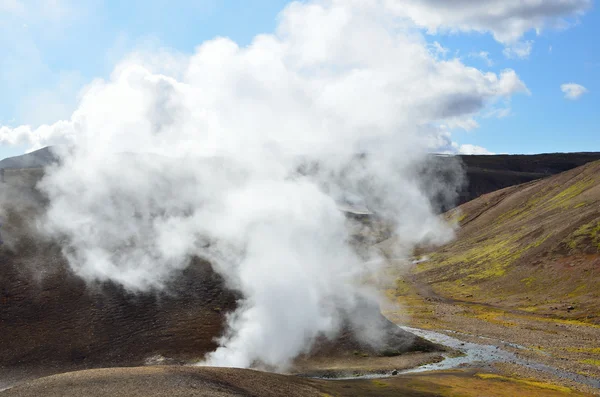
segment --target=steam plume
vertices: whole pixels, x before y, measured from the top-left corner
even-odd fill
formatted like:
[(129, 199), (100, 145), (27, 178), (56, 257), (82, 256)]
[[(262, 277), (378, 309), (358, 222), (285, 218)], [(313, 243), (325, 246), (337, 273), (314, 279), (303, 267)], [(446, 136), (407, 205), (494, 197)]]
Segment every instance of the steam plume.
[(87, 280), (113, 280), (136, 292), (162, 288), (174, 271), (186, 267), (193, 256), (207, 257), (229, 285), (245, 298), (228, 318), (228, 332), (220, 340), (221, 347), (206, 359), (211, 365), (247, 367), (258, 362), (282, 369), (320, 335), (333, 336), (339, 330), (342, 312), (351, 313), (361, 299), (372, 299), (373, 293), (361, 282), (376, 269), (377, 252), (357, 250), (352, 244), (347, 221), (339, 207), (345, 205), (365, 207), (392, 224), (404, 247), (400, 255), (408, 255), (415, 244), (445, 242), (453, 232), (439, 220), (428, 196), (432, 189), (419, 177), (428, 152), (449, 145), (445, 127), (472, 124), (472, 117), (489, 102), (527, 89), (511, 69), (497, 75), (466, 67), (458, 60), (443, 60), (430, 51), (424, 39), (402, 20), (393, 18), (379, 2), (314, 1), (290, 4), (283, 12), (276, 33), (258, 36), (244, 49), (229, 39), (219, 38), (201, 44), (192, 56), (135, 54), (118, 65), (108, 81), (95, 80), (87, 88), (72, 118), (34, 131), (27, 126), (0, 130), (0, 139), (7, 141), (29, 140), (35, 146), (55, 140), (71, 144), (60, 165), (49, 169), (41, 187), (51, 199), (43, 229), (64, 243), (64, 252), (72, 268)]

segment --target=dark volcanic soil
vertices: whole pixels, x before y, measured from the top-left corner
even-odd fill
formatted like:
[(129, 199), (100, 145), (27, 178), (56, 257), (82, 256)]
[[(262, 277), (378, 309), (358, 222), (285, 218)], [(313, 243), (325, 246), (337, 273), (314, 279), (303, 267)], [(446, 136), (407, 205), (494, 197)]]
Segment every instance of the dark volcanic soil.
[[(0, 185), (0, 216), (4, 220), (1, 230), (4, 243), (0, 247), (0, 379), (7, 373), (37, 373), (41, 368), (45, 374), (85, 368), (144, 365), (147, 360), (165, 364), (195, 362), (216, 348), (215, 338), (224, 332), (225, 314), (235, 309), (238, 294), (225, 288), (222, 278), (212, 270), (211, 264), (196, 257), (185, 270), (173, 276), (165, 291), (135, 295), (112, 283), (88, 285), (71, 271), (57, 242), (47, 241), (35, 232), (35, 221), (42, 212), (45, 199), (32, 187), (42, 174), (39, 170), (6, 170), (6, 184)], [(439, 347), (399, 329), (381, 315), (377, 307), (364, 307), (358, 315), (384, 330), (384, 339), (378, 349), (359, 342), (353, 329), (347, 326), (336, 341), (321, 340), (313, 350), (313, 356), (354, 357), (356, 353), (372, 356), (393, 355), (411, 351), (439, 351)]]
[(461, 396), (467, 397), (498, 396), (558, 397), (563, 396), (579, 397), (585, 394), (541, 382), (524, 381), (507, 377), (473, 371), (458, 371), (425, 375), (398, 376), (386, 379), (333, 381), (309, 379), (238, 369), (175, 367), (147, 367), (143, 368), (118, 368), (70, 373), (40, 379), (1, 393), (5, 397), (31, 397), (35, 396), (56, 397), (86, 396), (91, 397), (132, 397), (137, 396), (150, 397), (167, 396), (282, 397), (313, 396), (317, 397), (340, 396), (380, 397), (393, 396), (416, 397)]
[(467, 186), (462, 190), (458, 204), (463, 204), (483, 195), (504, 188), (544, 178), (561, 173), (600, 159), (600, 153), (554, 153), (550, 154), (528, 155), (464, 155), (460, 157), (465, 167), (467, 176)]

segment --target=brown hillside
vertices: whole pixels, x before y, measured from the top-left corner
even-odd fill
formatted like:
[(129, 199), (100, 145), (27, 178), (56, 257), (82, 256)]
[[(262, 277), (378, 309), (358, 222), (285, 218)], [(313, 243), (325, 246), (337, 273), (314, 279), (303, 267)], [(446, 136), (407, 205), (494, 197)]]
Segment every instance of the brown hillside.
[(600, 153), (553, 153), (551, 154), (523, 155), (467, 155), (459, 156), (464, 165), (466, 171), (467, 183), (465, 187), (460, 193), (459, 204), (463, 204), (477, 198), (484, 194), (492, 192), (508, 187), (544, 178), (561, 173), (600, 159)]
[(110, 397), (196, 396), (201, 397), (215, 396), (230, 397), (294, 397), (307, 396), (324, 397), (329, 396), (384, 397), (388, 396), (421, 397), (455, 396), (478, 397), (483, 395), (492, 397), (525, 396), (538, 397), (587, 396), (567, 388), (541, 382), (517, 379), (473, 371), (458, 371), (398, 376), (386, 379), (329, 381), (303, 378), (238, 369), (179, 367), (146, 367), (142, 368), (115, 368), (68, 373), (39, 379), (3, 392), (6, 397), (35, 397), (39, 396), (54, 397)]
[(428, 285), (440, 296), (462, 301), (483, 303), (507, 309), (516, 309), (537, 314), (562, 317), (600, 324), (600, 162), (595, 162), (549, 178), (508, 188), (485, 195), (460, 207), (448, 214), (449, 218), (459, 222), (461, 226), (455, 241), (429, 254), (430, 261), (419, 264), (414, 270), (414, 278)]
[[(35, 182), (43, 175), (41, 170), (6, 170), (6, 183), (0, 185), (0, 217), (3, 223), (0, 231), (4, 242), (0, 248), (0, 368), (29, 367), (55, 367), (60, 369), (123, 365), (141, 365), (149, 358), (156, 356), (168, 357), (172, 363), (196, 361), (217, 347), (214, 340), (224, 332), (225, 313), (235, 309), (237, 294), (225, 289), (221, 277), (216, 274), (208, 262), (195, 258), (185, 270), (174, 276), (165, 292), (134, 295), (111, 283), (88, 285), (71, 272), (56, 242), (46, 241), (36, 233), (34, 225), (45, 204), (44, 199), (35, 189)], [(357, 341), (351, 328), (347, 328), (335, 342), (324, 342), (315, 349), (315, 355), (354, 356), (356, 351), (366, 355), (387, 355), (410, 351), (430, 351), (439, 349), (434, 345), (401, 330), (383, 317), (376, 308), (366, 307), (360, 315), (386, 329), (388, 338), (378, 350)]]

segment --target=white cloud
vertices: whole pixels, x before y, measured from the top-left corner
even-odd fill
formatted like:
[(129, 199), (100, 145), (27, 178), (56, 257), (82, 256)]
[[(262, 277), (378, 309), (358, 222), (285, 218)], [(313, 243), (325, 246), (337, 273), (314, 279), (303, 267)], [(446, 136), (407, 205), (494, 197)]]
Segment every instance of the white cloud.
[(528, 57), (531, 53), (533, 46), (533, 41), (529, 40), (531, 41), (518, 42), (508, 46), (503, 50), (503, 54), (508, 58), (515, 58), (524, 59)]
[(494, 63), (490, 57), (489, 56), (489, 52), (485, 51), (481, 51), (479, 52), (474, 52), (469, 54), (469, 58), (476, 58), (480, 59), (484, 61), (486, 65), (490, 67), (494, 65)]
[[(268, 84), (268, 90), (280, 91), (282, 85), (299, 85), (296, 90), (312, 97), (323, 111), (333, 112), (342, 124), (366, 127), (372, 125), (382, 128), (410, 128), (435, 122), (444, 122), (453, 128), (473, 129), (477, 126), (472, 117), (485, 108), (487, 104), (517, 93), (528, 93), (527, 87), (510, 68), (498, 74), (483, 72), (465, 65), (457, 59), (438, 60), (421, 38), (410, 33), (400, 32), (390, 36), (391, 26), (378, 26), (369, 31), (359, 31), (352, 23), (363, 23), (359, 11), (341, 5), (329, 8), (312, 4), (305, 6), (295, 3), (284, 12), (277, 36), (258, 36), (252, 46), (243, 49), (227, 39), (214, 40), (199, 47), (198, 53), (188, 59), (177, 57), (153, 57), (151, 68), (159, 67), (162, 74), (165, 70), (159, 59), (169, 59), (169, 68), (174, 69), (171, 63), (178, 62), (181, 70), (189, 70), (183, 81), (177, 82), (192, 89), (214, 92), (215, 96), (222, 96), (218, 81), (225, 87), (240, 79), (241, 88), (248, 85), (241, 76), (251, 75), (258, 85)], [(265, 68), (273, 68), (278, 74), (267, 75), (263, 70), (230, 70), (233, 66), (222, 66), (226, 70), (208, 72), (215, 74), (213, 81), (207, 80), (200, 70), (207, 69), (205, 58), (219, 59), (226, 56), (234, 62), (250, 62), (265, 63)], [(81, 118), (99, 112), (94, 106), (103, 108), (105, 99), (96, 97), (104, 90), (92, 89), (84, 96), (82, 105), (68, 123), (76, 126)], [(132, 58), (118, 67), (109, 82), (95, 84), (99, 87), (119, 87), (128, 83), (123, 77), (128, 68), (140, 69), (136, 64), (140, 59)], [(30, 140), (35, 147), (52, 144), (58, 135), (31, 131)], [(287, 104), (293, 108), (291, 98), (286, 101), (277, 101), (266, 108), (277, 109)], [(110, 109), (123, 100), (116, 96), (106, 102)], [(230, 100), (232, 107), (241, 100), (233, 96)], [(125, 102), (116, 107), (126, 109), (129, 103)], [(4, 142), (13, 142), (5, 132)], [(76, 138), (76, 134), (69, 132), (66, 137)], [(58, 131), (65, 131), (63, 121)], [(284, 97), (290, 95), (282, 91), (279, 95)], [(132, 150), (137, 144), (122, 150)], [(282, 110), (282, 115), (292, 110)], [(271, 121), (282, 120), (278, 116)]]
[(491, 155), (496, 154), (480, 146), (469, 144), (465, 144), (458, 146), (457, 151), (459, 154), (468, 155)]
[(565, 93), (565, 98), (571, 100), (575, 100), (579, 99), (582, 95), (588, 92), (588, 90), (583, 86), (579, 84), (572, 83), (568, 83), (566, 84), (562, 84), (561, 87), (562, 92)]
[(431, 46), (431, 50), (434, 55), (442, 57), (446, 57), (449, 52), (449, 49), (442, 46), (439, 42), (435, 41)]
[(469, 144), (458, 144), (457, 142), (453, 142), (450, 132), (444, 128), (444, 133), (438, 135), (436, 145), (434, 145), (440, 149), (436, 153), (444, 155), (492, 155), (496, 153), (494, 153), (480, 146)]
[(496, 107), (498, 108), (493, 108), (484, 114), (483, 115), (484, 118), (496, 118), (500, 119), (505, 118), (511, 115), (512, 109), (509, 107)]
[(523, 57), (530, 49), (531, 43), (519, 43), (526, 33), (532, 30), (539, 32), (547, 28), (563, 28), (566, 24), (566, 18), (581, 16), (592, 7), (592, 0), (483, 0), (479, 1), (467, 0), (387, 0), (386, 3), (398, 13), (409, 16), (416, 24), (427, 29), (432, 33), (447, 31), (452, 32), (460, 31), (465, 32), (490, 32), (496, 40), (509, 48), (508, 53), (513, 56)]

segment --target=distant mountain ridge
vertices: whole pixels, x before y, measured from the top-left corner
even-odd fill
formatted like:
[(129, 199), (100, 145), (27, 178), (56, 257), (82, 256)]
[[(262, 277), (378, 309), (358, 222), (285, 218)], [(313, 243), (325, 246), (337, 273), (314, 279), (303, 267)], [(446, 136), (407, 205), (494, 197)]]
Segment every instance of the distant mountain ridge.
[(6, 158), (0, 161), (0, 169), (17, 169), (40, 168), (45, 167), (58, 161), (57, 157), (54, 153), (52, 147), (46, 147), (23, 155)]
[[(600, 152), (581, 152), (577, 153), (557, 153), (530, 155), (459, 155), (466, 172), (467, 185), (460, 192), (457, 205), (461, 205), (485, 194), (505, 188), (558, 174), (600, 159)], [(52, 147), (47, 147), (36, 151), (19, 156), (7, 158), (0, 161), (0, 169), (19, 169), (42, 168), (59, 161)], [(435, 156), (436, 169), (444, 169), (446, 162), (451, 169), (452, 156)]]
[(466, 155), (460, 156), (466, 170), (468, 184), (461, 193), (458, 204), (463, 204), (486, 194), (508, 187), (545, 178), (562, 173), (600, 159), (600, 152), (582, 152), (578, 153), (559, 153), (528, 155)]

